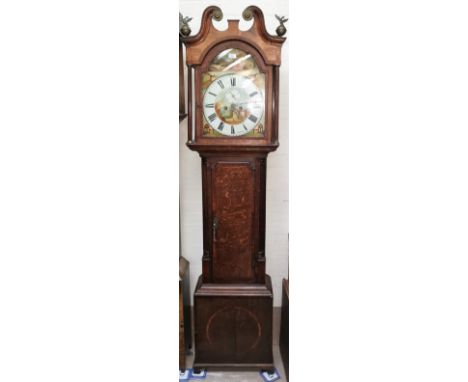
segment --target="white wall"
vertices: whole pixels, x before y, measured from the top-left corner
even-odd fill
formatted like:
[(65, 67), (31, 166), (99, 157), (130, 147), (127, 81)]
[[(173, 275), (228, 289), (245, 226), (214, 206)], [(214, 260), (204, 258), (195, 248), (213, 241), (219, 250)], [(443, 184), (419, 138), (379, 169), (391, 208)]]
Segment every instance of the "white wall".
[[(266, 271), (272, 277), (275, 306), (281, 306), (281, 279), (288, 276), (288, 227), (289, 223), (288, 214), (289, 197), (288, 186), (289, 129), (288, 122), (289, 118), (288, 111), (288, 38), (283, 46), (280, 79), (279, 149), (268, 156), (266, 210)], [(201, 272), (202, 242), (202, 209), (201, 186), (201, 163), (198, 153), (190, 151), (185, 144), (187, 140), (187, 125), (185, 120), (180, 126), (180, 140), (179, 144), (180, 166), (179, 174), (180, 178), (180, 202), (182, 255), (190, 261), (191, 269), (191, 286), (193, 290)], [(275, 30), (278, 24), (274, 14), (288, 16), (288, 1), (284, 0), (262, 1), (223, 1), (179, 0), (180, 12), (185, 16), (189, 16), (193, 18), (190, 24), (193, 34), (198, 33), (203, 10), (209, 5), (217, 5), (223, 10), (224, 19), (216, 26), (223, 30), (227, 25), (226, 19), (241, 19), (240, 25), (241, 29), (247, 29), (251, 22), (242, 21), (242, 12), (248, 5), (258, 5), (263, 11), (267, 28), (270, 34), (275, 34)]]

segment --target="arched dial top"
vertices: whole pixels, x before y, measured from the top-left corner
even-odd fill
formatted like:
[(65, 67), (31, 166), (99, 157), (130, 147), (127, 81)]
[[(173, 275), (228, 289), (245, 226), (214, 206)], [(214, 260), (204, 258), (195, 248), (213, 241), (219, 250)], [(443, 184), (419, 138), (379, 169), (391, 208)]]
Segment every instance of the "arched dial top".
[(211, 63), (206, 72), (202, 74), (203, 126), (203, 137), (247, 137), (254, 138), (263, 137), (265, 132), (264, 114), (265, 110), (265, 74), (261, 73), (252, 56), (243, 50), (231, 48), (221, 51)]

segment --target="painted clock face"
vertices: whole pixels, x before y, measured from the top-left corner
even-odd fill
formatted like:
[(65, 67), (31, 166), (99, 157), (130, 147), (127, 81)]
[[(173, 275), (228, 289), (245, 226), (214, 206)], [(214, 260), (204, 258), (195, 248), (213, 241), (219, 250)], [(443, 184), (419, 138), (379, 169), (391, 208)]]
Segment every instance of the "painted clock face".
[(237, 49), (227, 49), (219, 54), (210, 65), (207, 72), (202, 75), (203, 136), (216, 137), (264, 137), (265, 129), (265, 74), (260, 72), (252, 56), (244, 51)]
[(213, 129), (223, 135), (230, 136), (239, 136), (244, 135), (252, 131), (261, 120), (264, 112), (264, 104), (261, 92), (252, 79), (238, 74), (227, 74), (219, 77), (207, 87), (203, 100), (203, 107), (205, 119)]

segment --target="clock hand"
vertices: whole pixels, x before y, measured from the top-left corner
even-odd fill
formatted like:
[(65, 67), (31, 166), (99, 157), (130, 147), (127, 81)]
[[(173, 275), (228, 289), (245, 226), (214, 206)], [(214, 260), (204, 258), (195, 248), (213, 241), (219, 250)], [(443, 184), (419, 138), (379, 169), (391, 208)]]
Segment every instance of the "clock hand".
[(236, 96), (235, 93), (231, 93), (233, 99), (236, 100)]

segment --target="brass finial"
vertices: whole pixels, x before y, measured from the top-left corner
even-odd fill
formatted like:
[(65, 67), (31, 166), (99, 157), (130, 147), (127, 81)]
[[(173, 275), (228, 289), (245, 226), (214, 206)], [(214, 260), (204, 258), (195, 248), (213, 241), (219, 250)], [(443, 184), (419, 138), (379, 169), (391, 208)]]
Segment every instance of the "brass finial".
[(188, 24), (192, 19), (191, 17), (183, 17), (183, 16), (179, 11), (179, 32), (182, 36), (186, 37), (190, 35), (191, 31), (191, 30)]
[(280, 22), (280, 25), (277, 27), (276, 32), (278, 36), (282, 37), (287, 31), (286, 27), (283, 24), (289, 20), (284, 17), (286, 16), (281, 16), (275, 15), (276, 19)]

